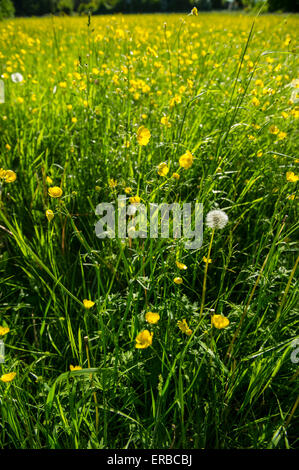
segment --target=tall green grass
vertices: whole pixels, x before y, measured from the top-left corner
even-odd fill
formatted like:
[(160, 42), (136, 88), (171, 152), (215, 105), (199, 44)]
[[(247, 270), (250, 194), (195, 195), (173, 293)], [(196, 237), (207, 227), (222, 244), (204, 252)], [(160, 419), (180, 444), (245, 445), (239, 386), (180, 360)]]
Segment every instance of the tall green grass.
[[(290, 84), (296, 77), (297, 65), (295, 42), (298, 17), (286, 16), (265, 16), (255, 19), (244, 15), (204, 14), (196, 17), (173, 15), (94, 17), (89, 23), (86, 18), (24, 19), (0, 23), (0, 70), (5, 86), (6, 102), (0, 105), (0, 167), (14, 171), (18, 178), (11, 184), (2, 180), (0, 210), (0, 325), (11, 328), (5, 337), (6, 363), (0, 365), (0, 374), (16, 372), (14, 381), (0, 384), (0, 446), (6, 448), (297, 448), (298, 368), (291, 356), (298, 333), (298, 287), (296, 279), (298, 260), (298, 240), (297, 183), (286, 180), (286, 172), (297, 174), (298, 110)], [(95, 235), (95, 208), (99, 202), (114, 202), (127, 186), (132, 188), (131, 196), (139, 195), (143, 203), (202, 202), (205, 214), (216, 207), (225, 211), (230, 219), (226, 227), (215, 232), (207, 272), (202, 258), (208, 255), (211, 231), (205, 224), (202, 248), (187, 251), (181, 239), (98, 239)], [(152, 346), (143, 350), (135, 349), (135, 336), (145, 328), (154, 332)], [(135, 134), (142, 124), (151, 131), (150, 142), (144, 147), (139, 146)], [(229, 318), (229, 326), (221, 331), (211, 326), (211, 314), (221, 314)], [(190, 170), (179, 169), (179, 157), (188, 150), (196, 157)], [(55, 200), (48, 195), (47, 176), (64, 191), (62, 197)], [(147, 311), (159, 312), (160, 321), (151, 327), (144, 319)], [(176, 322), (185, 318), (193, 333), (189, 336), (182, 333)], [(157, 165), (165, 161), (171, 169), (165, 178), (158, 175)], [(10, 73), (21, 72), (25, 81), (14, 84)], [(83, 298), (95, 301), (91, 310), (83, 307)], [(183, 262), (189, 269), (179, 272), (175, 260)], [(162, 115), (167, 115), (172, 127), (161, 125)], [(54, 219), (48, 223), (45, 210), (53, 209)], [(184, 279), (180, 286), (172, 281), (178, 275)], [(115, 189), (108, 184), (111, 178), (118, 180)], [(81, 370), (70, 371), (70, 365), (81, 365)], [(170, 101), (174, 96), (180, 97), (172, 107)], [(283, 134), (271, 133), (275, 125)], [(179, 171), (179, 181), (171, 173)], [(204, 304), (202, 294), (206, 278)]]

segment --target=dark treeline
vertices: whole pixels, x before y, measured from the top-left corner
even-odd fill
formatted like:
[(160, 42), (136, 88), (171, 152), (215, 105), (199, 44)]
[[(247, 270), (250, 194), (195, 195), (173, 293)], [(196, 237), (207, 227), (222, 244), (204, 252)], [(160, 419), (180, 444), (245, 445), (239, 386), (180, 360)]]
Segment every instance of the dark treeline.
[(39, 16), (49, 14), (83, 14), (90, 11), (94, 14), (112, 12), (122, 12), (126, 13), (149, 12), (188, 11), (194, 6), (203, 11), (226, 9), (232, 10), (241, 9), (249, 10), (252, 9), (259, 9), (263, 5), (265, 11), (282, 11), (299, 12), (299, 0), (193, 0), (93, 0), (0, 0), (0, 17), (21, 16)]

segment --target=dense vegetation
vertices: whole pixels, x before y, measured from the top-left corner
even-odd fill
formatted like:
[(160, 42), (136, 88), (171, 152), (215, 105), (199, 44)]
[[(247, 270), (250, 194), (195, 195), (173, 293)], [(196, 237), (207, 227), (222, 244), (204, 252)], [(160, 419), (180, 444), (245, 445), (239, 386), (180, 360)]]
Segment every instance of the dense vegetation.
[[(5, 363), (0, 365), (0, 448), (298, 448), (297, 408), (298, 404), (298, 235), (298, 62), (296, 54), (297, 16), (263, 15), (252, 25), (253, 18), (240, 13), (194, 15), (109, 15), (93, 17), (58, 17), (6, 20), (0, 24), (0, 75), (6, 92), (0, 105), (0, 335), (5, 344)], [(204, 225), (202, 246), (191, 250), (171, 232), (168, 238), (133, 238), (134, 228), (125, 237), (100, 239), (95, 235), (96, 207), (100, 202), (116, 202), (119, 195), (125, 195), (131, 224), (139, 203), (203, 203)], [(217, 213), (221, 228), (211, 219), (210, 210), (223, 210)]]
[(294, 12), (299, 11), (299, 5), (298, 0), (237, 0), (232, 3), (225, 0), (199, 0), (195, 1), (187, 0), (0, 0), (0, 17), (12, 17), (15, 10), (17, 16), (34, 16), (45, 15), (51, 13), (55, 14), (60, 13), (70, 14), (75, 13), (83, 14), (89, 11), (99, 14), (113, 11), (126, 13), (139, 12), (161, 12), (186, 11), (194, 6), (199, 10), (206, 11), (204, 10), (232, 8), (236, 9), (241, 8), (259, 10), (262, 6), (264, 12), (281, 10)]

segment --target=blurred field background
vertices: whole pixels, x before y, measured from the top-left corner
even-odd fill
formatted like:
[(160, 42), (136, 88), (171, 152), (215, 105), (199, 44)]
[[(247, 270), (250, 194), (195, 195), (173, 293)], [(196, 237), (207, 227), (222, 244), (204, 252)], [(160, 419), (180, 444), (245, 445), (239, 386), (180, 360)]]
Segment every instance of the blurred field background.
[[(0, 23), (0, 74), (6, 97), (0, 105), (0, 336), (5, 344), (5, 363), (0, 364), (0, 447), (12, 448), (298, 448), (298, 321), (298, 99), (297, 16), (289, 14), (252, 16), (241, 12), (191, 12), (193, 6), (178, 14), (85, 16), (7, 19)], [(203, 202), (205, 215), (214, 208), (224, 210), (229, 219), (225, 228), (213, 231), (205, 224), (202, 248), (187, 251), (181, 239), (98, 239), (95, 235), (95, 208), (99, 202), (115, 202), (119, 194), (126, 194), (129, 202)], [(158, 313), (159, 320), (152, 324), (149, 320), (148, 312)], [(146, 331), (150, 336), (138, 343), (139, 333)], [(182, 164), (181, 155), (188, 156), (190, 165)]]
[(8, 17), (16, 14), (16, 16), (25, 16), (55, 14), (80, 15), (85, 14), (89, 11), (94, 14), (101, 14), (118, 12), (127, 13), (172, 12), (185, 12), (195, 7), (200, 11), (223, 10), (240, 10), (256, 12), (263, 8), (263, 12), (281, 12), (285, 11), (290, 12), (299, 12), (299, 6), (298, 0), (199, 0), (192, 2), (189, 0), (0, 0), (0, 16)]

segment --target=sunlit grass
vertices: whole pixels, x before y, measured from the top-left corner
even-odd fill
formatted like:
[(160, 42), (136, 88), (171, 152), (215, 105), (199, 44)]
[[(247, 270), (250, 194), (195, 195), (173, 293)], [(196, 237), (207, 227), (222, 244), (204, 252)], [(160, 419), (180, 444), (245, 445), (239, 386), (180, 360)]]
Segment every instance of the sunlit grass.
[[(5, 364), (0, 364), (0, 447), (49, 448), (292, 448), (299, 446), (294, 421), (298, 400), (296, 361), (292, 360), (298, 328), (296, 301), (296, 278), (298, 262), (298, 219), (296, 190), (298, 183), (298, 62), (296, 52), (297, 16), (277, 15), (254, 17), (236, 14), (203, 14), (192, 16), (184, 15), (118, 15), (88, 18), (16, 19), (0, 23), (0, 72), (5, 90), (5, 103), (0, 104), (0, 333), (6, 347)], [(95, 236), (96, 206), (101, 202), (117, 202), (118, 195), (126, 195), (128, 204), (203, 202), (204, 218), (212, 210), (223, 210), (228, 217), (220, 227), (209, 219), (204, 226), (202, 247), (188, 251), (183, 240), (175, 238), (100, 239)]]

